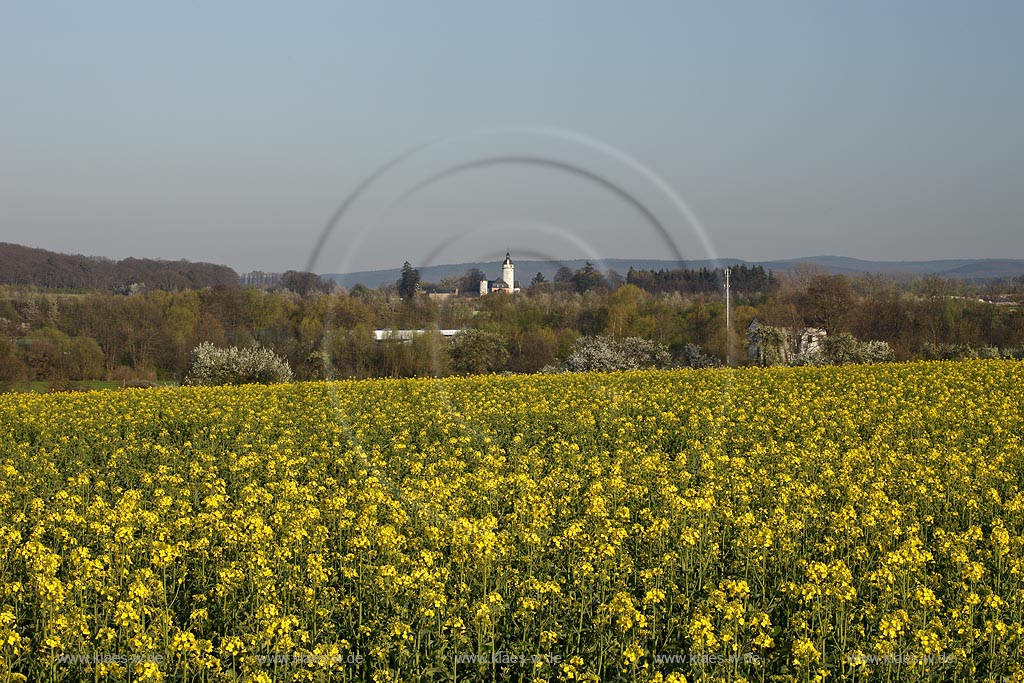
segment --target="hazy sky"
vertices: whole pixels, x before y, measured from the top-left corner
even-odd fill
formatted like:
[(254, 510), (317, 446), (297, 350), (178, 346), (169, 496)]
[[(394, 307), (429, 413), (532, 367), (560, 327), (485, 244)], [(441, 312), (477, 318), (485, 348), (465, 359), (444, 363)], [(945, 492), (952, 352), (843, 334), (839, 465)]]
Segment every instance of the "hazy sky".
[[(671, 250), (629, 194), (664, 225), (672, 243), (687, 257), (727, 256), (752, 260), (824, 254), (880, 259), (1024, 257), (1024, 2), (964, 2), (569, 2), (112, 3), (7, 2), (0, 15), (0, 239), (72, 253), (209, 260), (244, 270), (303, 268), (332, 213), (358, 183), (390, 160), (425, 142), (454, 137), (384, 174), (342, 219), (314, 267), (321, 272), (496, 258), (498, 254), (672, 258)], [(659, 177), (682, 199), (704, 227), (703, 241), (658, 184)], [(459, 137), (500, 126), (558, 128), (570, 137), (525, 132)], [(498, 157), (507, 159), (443, 175), (447, 169)]]

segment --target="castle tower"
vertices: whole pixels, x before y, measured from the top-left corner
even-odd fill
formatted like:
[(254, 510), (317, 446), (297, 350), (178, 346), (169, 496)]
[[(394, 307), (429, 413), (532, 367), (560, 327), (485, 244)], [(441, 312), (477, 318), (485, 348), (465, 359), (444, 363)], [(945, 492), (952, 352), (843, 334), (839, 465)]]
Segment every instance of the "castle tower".
[(507, 251), (505, 259), (502, 265), (502, 278), (509, 287), (510, 292), (515, 288), (514, 271), (514, 265), (511, 260), (509, 251), (508, 253)]

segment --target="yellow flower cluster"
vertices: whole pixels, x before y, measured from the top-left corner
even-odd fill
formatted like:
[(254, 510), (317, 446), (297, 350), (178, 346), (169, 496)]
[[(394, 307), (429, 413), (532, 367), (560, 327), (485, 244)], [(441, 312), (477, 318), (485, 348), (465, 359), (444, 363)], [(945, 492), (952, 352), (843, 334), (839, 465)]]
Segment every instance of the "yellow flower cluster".
[(784, 368), (353, 382), (0, 396), (0, 680), (371, 681), (499, 680), (784, 681), (871, 679), (1024, 680), (1024, 365), (1006, 360), (819, 368)]

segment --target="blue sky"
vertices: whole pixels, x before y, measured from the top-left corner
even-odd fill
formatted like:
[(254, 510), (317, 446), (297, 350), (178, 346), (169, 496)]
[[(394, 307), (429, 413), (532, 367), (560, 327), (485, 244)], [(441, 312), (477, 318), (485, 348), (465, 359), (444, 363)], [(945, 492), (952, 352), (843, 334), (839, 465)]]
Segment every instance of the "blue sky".
[[(242, 270), (303, 268), (331, 213), (359, 182), (391, 159), (431, 140), (456, 138), (439, 152), (430, 150), (382, 177), (339, 224), (314, 264), (317, 271), (358, 270), (412, 263), (487, 260), (505, 251), (554, 257), (671, 257), (671, 250), (636, 208), (602, 185), (555, 167), (520, 164), (487, 165), (451, 174), (404, 198), (406, 191), (433, 171), (500, 151), (567, 160), (626, 188), (664, 218), (674, 249), (688, 257), (726, 256), (752, 260), (826, 254), (876, 259), (1024, 257), (1024, 78), (1024, 4), (1013, 2), (686, 3), (682, 2), (194, 3), (5, 3), (0, 10), (0, 86), (3, 90), (0, 136), (0, 239), (74, 253), (215, 260)], [(498, 126), (555, 128), (598, 141), (637, 163), (633, 168), (588, 146), (539, 136), (459, 137)], [(664, 180), (698, 218), (703, 234), (674, 210), (636, 167)]]

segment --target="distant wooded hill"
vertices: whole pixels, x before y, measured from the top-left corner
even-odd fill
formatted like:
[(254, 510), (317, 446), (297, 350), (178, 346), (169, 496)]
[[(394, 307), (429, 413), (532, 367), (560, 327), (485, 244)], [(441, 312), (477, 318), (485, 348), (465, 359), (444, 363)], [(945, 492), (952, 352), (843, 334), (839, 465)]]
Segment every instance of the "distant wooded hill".
[(0, 284), (29, 285), (50, 289), (75, 290), (128, 291), (134, 284), (149, 289), (172, 290), (200, 289), (209, 286), (238, 284), (238, 274), (228, 266), (207, 263), (128, 258), (117, 261), (106, 258), (64, 254), (7, 243), (0, 243)]
[[(912, 277), (932, 274), (951, 279), (970, 280), (988, 280), (1024, 277), (1024, 259), (961, 259), (918, 261), (871, 261), (835, 256), (818, 256), (804, 258), (756, 262), (733, 259), (680, 261), (614, 258), (595, 261), (595, 266), (603, 271), (610, 269), (625, 277), (630, 269), (655, 271), (681, 269), (692, 269), (758, 265), (767, 271), (782, 272), (791, 271), (801, 264), (816, 265), (833, 274), (857, 274), (874, 273), (900, 277)], [(423, 281), (434, 282), (460, 277), (468, 270), (475, 268), (482, 270), (489, 278), (500, 277), (500, 262), (477, 262), (471, 263), (427, 266), (417, 266)], [(552, 280), (560, 267), (567, 267), (574, 271), (585, 266), (585, 260), (548, 261), (515, 261), (516, 277), (525, 287), (539, 271), (548, 281)], [(348, 288), (360, 283), (372, 289), (384, 284), (394, 284), (401, 276), (401, 268), (323, 275)]]
[[(0, 284), (29, 285), (49, 289), (123, 292), (137, 284), (147, 289), (184, 290), (239, 283), (239, 275), (229, 266), (200, 262), (129, 258), (117, 261), (102, 257), (63, 254), (41, 249), (0, 242)], [(802, 264), (816, 265), (833, 274), (875, 273), (904, 278), (933, 274), (950, 279), (981, 281), (1024, 277), (1024, 259), (961, 259), (918, 261), (871, 261), (835, 256), (817, 256), (804, 258), (756, 262), (733, 259), (681, 261), (613, 258), (594, 261), (594, 265), (603, 272), (614, 270), (625, 279), (631, 268), (637, 271), (699, 270), (741, 266), (758, 267), (777, 273), (791, 271)], [(423, 281), (434, 283), (461, 278), (469, 269), (480, 269), (489, 279), (500, 276), (500, 262), (494, 261), (416, 267)], [(550, 282), (562, 266), (574, 271), (585, 267), (585, 259), (560, 261), (516, 260), (516, 278), (525, 288), (539, 271)], [(360, 283), (371, 288), (395, 283), (401, 278), (401, 268), (322, 275), (347, 288)]]

